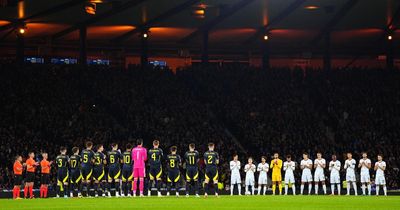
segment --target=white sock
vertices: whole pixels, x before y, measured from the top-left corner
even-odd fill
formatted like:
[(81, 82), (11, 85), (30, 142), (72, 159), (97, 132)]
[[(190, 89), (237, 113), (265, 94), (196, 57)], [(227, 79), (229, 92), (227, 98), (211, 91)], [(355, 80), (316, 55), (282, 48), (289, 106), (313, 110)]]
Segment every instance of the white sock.
[(251, 187), (252, 195), (254, 195), (254, 188), (255, 188), (253, 184)]
[(371, 195), (371, 184), (369, 184), (367, 185), (368, 191), (368, 195)]
[(378, 185), (376, 185), (376, 195), (379, 195), (380, 186)]
[(259, 184), (258, 189), (258, 193), (256, 194), (260, 195), (261, 193), (261, 186)]
[(386, 185), (383, 186), (384, 194), (386, 197), (387, 195), (387, 189)]
[(339, 184), (341, 183), (337, 184), (338, 191), (338, 195), (342, 194), (341, 193), (341, 184)]
[(312, 183), (309, 183), (308, 188), (308, 193), (310, 196), (312, 189)]
[(355, 195), (358, 195), (356, 182), (353, 182), (353, 188), (355, 192)]
[(327, 192), (326, 184), (323, 184), (322, 188), (323, 187), (324, 194), (328, 193)]
[(237, 184), (238, 190), (239, 195), (241, 195), (241, 184)]
[(293, 182), (292, 187), (293, 195), (297, 194), (296, 193), (296, 190), (295, 185)]
[(231, 183), (231, 187), (230, 191), (231, 195), (233, 195), (234, 187), (233, 183), (232, 185)]
[(315, 194), (318, 195), (319, 185), (317, 184), (315, 184)]
[(249, 190), (249, 186), (247, 184), (245, 187), (245, 194), (248, 194)]
[(347, 195), (350, 195), (350, 182), (345, 183), (347, 184)]
[(287, 195), (288, 191), (288, 184), (285, 184), (285, 195)]
[(300, 190), (301, 188), (300, 192), (302, 196), (303, 194), (304, 188), (304, 184), (301, 184), (301, 187)]
[(365, 192), (366, 188), (365, 190), (366, 187), (364, 183), (363, 182), (361, 187), (362, 189), (362, 194), (365, 195)]
[(267, 186), (265, 185), (264, 184), (263, 191), (263, 195), (266, 195)]
[(336, 194), (334, 193), (335, 189), (335, 184), (331, 184), (331, 194)]

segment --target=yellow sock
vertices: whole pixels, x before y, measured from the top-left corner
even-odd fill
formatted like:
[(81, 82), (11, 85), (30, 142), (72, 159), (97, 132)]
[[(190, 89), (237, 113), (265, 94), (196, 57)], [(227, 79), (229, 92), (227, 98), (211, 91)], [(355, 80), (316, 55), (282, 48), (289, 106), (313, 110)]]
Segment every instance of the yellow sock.
[(272, 186), (272, 190), (273, 194), (275, 194), (276, 186), (276, 184), (273, 184)]
[(279, 193), (282, 194), (282, 184), (279, 184)]

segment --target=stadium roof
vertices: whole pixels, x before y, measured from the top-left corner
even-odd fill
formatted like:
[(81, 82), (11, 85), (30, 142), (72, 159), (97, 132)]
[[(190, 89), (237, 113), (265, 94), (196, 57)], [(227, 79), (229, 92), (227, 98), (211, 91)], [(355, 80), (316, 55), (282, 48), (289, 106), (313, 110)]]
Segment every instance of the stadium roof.
[[(10, 26), (19, 19), (25, 20), (27, 29), (26, 36), (28, 43), (44, 43), (51, 39), (53, 43), (73, 43), (79, 39), (78, 30), (80, 26), (87, 25), (89, 43), (93, 43), (105, 46), (114, 46), (135, 45), (139, 40), (137, 33), (139, 28), (149, 28), (150, 34), (149, 42), (153, 48), (195, 48), (201, 45), (201, 31), (208, 30), (209, 36), (210, 48), (250, 50), (258, 48), (264, 34), (267, 30), (271, 46), (278, 51), (282, 49), (306, 51), (321, 45), (322, 35), (330, 29), (334, 48), (363, 51), (368, 50), (372, 51), (381, 50), (381, 41), (385, 39), (388, 27), (395, 29), (399, 26), (400, 8), (400, 1), (394, 0), (120, 0), (114, 1), (108, 0), (95, 0), (103, 2), (96, 4), (96, 15), (87, 14), (84, 8), (89, 0), (26, 0), (18, 6), (0, 8), (0, 39), (3, 45), (9, 43), (13, 38)], [(400, 32), (393, 32), (394, 39), (400, 39)], [(199, 18), (202, 13), (204, 8), (204, 18)]]

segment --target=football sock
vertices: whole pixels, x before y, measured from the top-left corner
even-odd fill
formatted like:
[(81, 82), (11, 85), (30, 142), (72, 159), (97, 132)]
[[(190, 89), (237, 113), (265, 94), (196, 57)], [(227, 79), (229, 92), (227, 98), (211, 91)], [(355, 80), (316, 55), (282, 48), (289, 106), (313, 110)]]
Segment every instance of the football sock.
[(126, 195), (124, 194), (128, 193), (126, 192), (127, 184), (126, 182), (122, 182), (122, 191), (121, 189), (122, 194)]
[(25, 186), (24, 189), (24, 197), (27, 198), (28, 194), (28, 186)]
[(130, 194), (132, 193), (132, 182), (128, 181), (127, 184), (127, 193)]
[(304, 184), (301, 184), (300, 193), (303, 194), (304, 188)]
[(386, 185), (383, 186), (384, 194), (386, 197), (387, 195), (387, 189)]
[(206, 183), (204, 187), (205, 191), (205, 193), (209, 194), (209, 183)]
[(231, 195), (233, 195), (234, 187), (233, 183), (232, 185), (231, 183), (231, 187), (230, 191)]
[(282, 194), (282, 184), (281, 183), (278, 185), (279, 189), (279, 193)]
[(273, 184), (272, 187), (272, 193), (275, 194), (276, 186), (276, 184)]
[(364, 183), (363, 183), (361, 187), (362, 189), (362, 194), (365, 195), (365, 192), (366, 188), (365, 190), (366, 187)]
[(331, 193), (334, 194), (335, 190), (335, 185), (333, 184), (331, 184)]
[(379, 195), (380, 186), (378, 185), (376, 185), (376, 195)]
[(162, 181), (161, 180), (157, 180), (156, 185), (157, 191), (160, 192)]
[(323, 191), (325, 195), (327, 193), (327, 189), (325, 184), (323, 184), (322, 188), (323, 186)]
[(40, 198), (43, 198), (43, 184), (40, 188)]
[(34, 196), (33, 193), (33, 186), (30, 186), (29, 189), (30, 197), (32, 198)]
[(99, 184), (98, 183), (94, 183), (94, 191), (97, 195), (98, 193), (98, 186)]
[(297, 194), (296, 193), (296, 190), (295, 185), (293, 182), (292, 187), (293, 195)]
[(140, 192), (140, 194), (143, 194), (144, 186), (144, 179), (142, 178), (140, 178), (139, 188)]
[(371, 195), (371, 184), (369, 184), (367, 185), (368, 191), (368, 195)]
[(214, 190), (217, 195), (218, 193), (218, 184), (216, 182), (214, 185)]
[(14, 187), (13, 190), (13, 199), (17, 198), (17, 187)]
[(285, 196), (288, 192), (288, 184), (285, 184)]
[(120, 182), (119, 181), (115, 181), (115, 192), (119, 194), (120, 194)]
[(349, 196), (350, 192), (350, 184), (351, 183), (347, 182), (347, 193)]
[(338, 195), (342, 194), (341, 193), (341, 185), (339, 184), (337, 184), (337, 189), (338, 187), (337, 192), (338, 190)]
[(318, 194), (319, 186), (318, 184), (315, 184), (315, 194), (317, 195)]
[(312, 189), (312, 185), (313, 184), (309, 183), (308, 188), (308, 193), (310, 196)]
[(358, 194), (357, 189), (357, 187), (356, 182), (353, 182), (353, 188), (355, 192), (355, 196), (356, 195)]
[(239, 184), (237, 184), (238, 190), (238, 194), (241, 195), (241, 185)]
[(48, 186), (45, 186), (44, 189), (44, 198), (47, 198), (48, 190)]
[(134, 192), (135, 193), (136, 193), (137, 185), (137, 178), (134, 178), (134, 180), (132, 184), (132, 189)]

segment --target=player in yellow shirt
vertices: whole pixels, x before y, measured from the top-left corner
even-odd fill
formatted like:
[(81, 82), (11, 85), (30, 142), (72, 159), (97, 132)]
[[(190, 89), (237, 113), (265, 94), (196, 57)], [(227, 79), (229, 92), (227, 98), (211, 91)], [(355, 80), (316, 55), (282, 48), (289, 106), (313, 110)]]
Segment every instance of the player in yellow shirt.
[(272, 187), (273, 195), (275, 195), (276, 185), (278, 182), (279, 190), (279, 194), (282, 195), (282, 182), (281, 184), (282, 178), (281, 171), (283, 163), (283, 162), (280, 158), (279, 160), (279, 155), (278, 153), (274, 153), (274, 158), (275, 159), (271, 160), (270, 168), (272, 169)]

